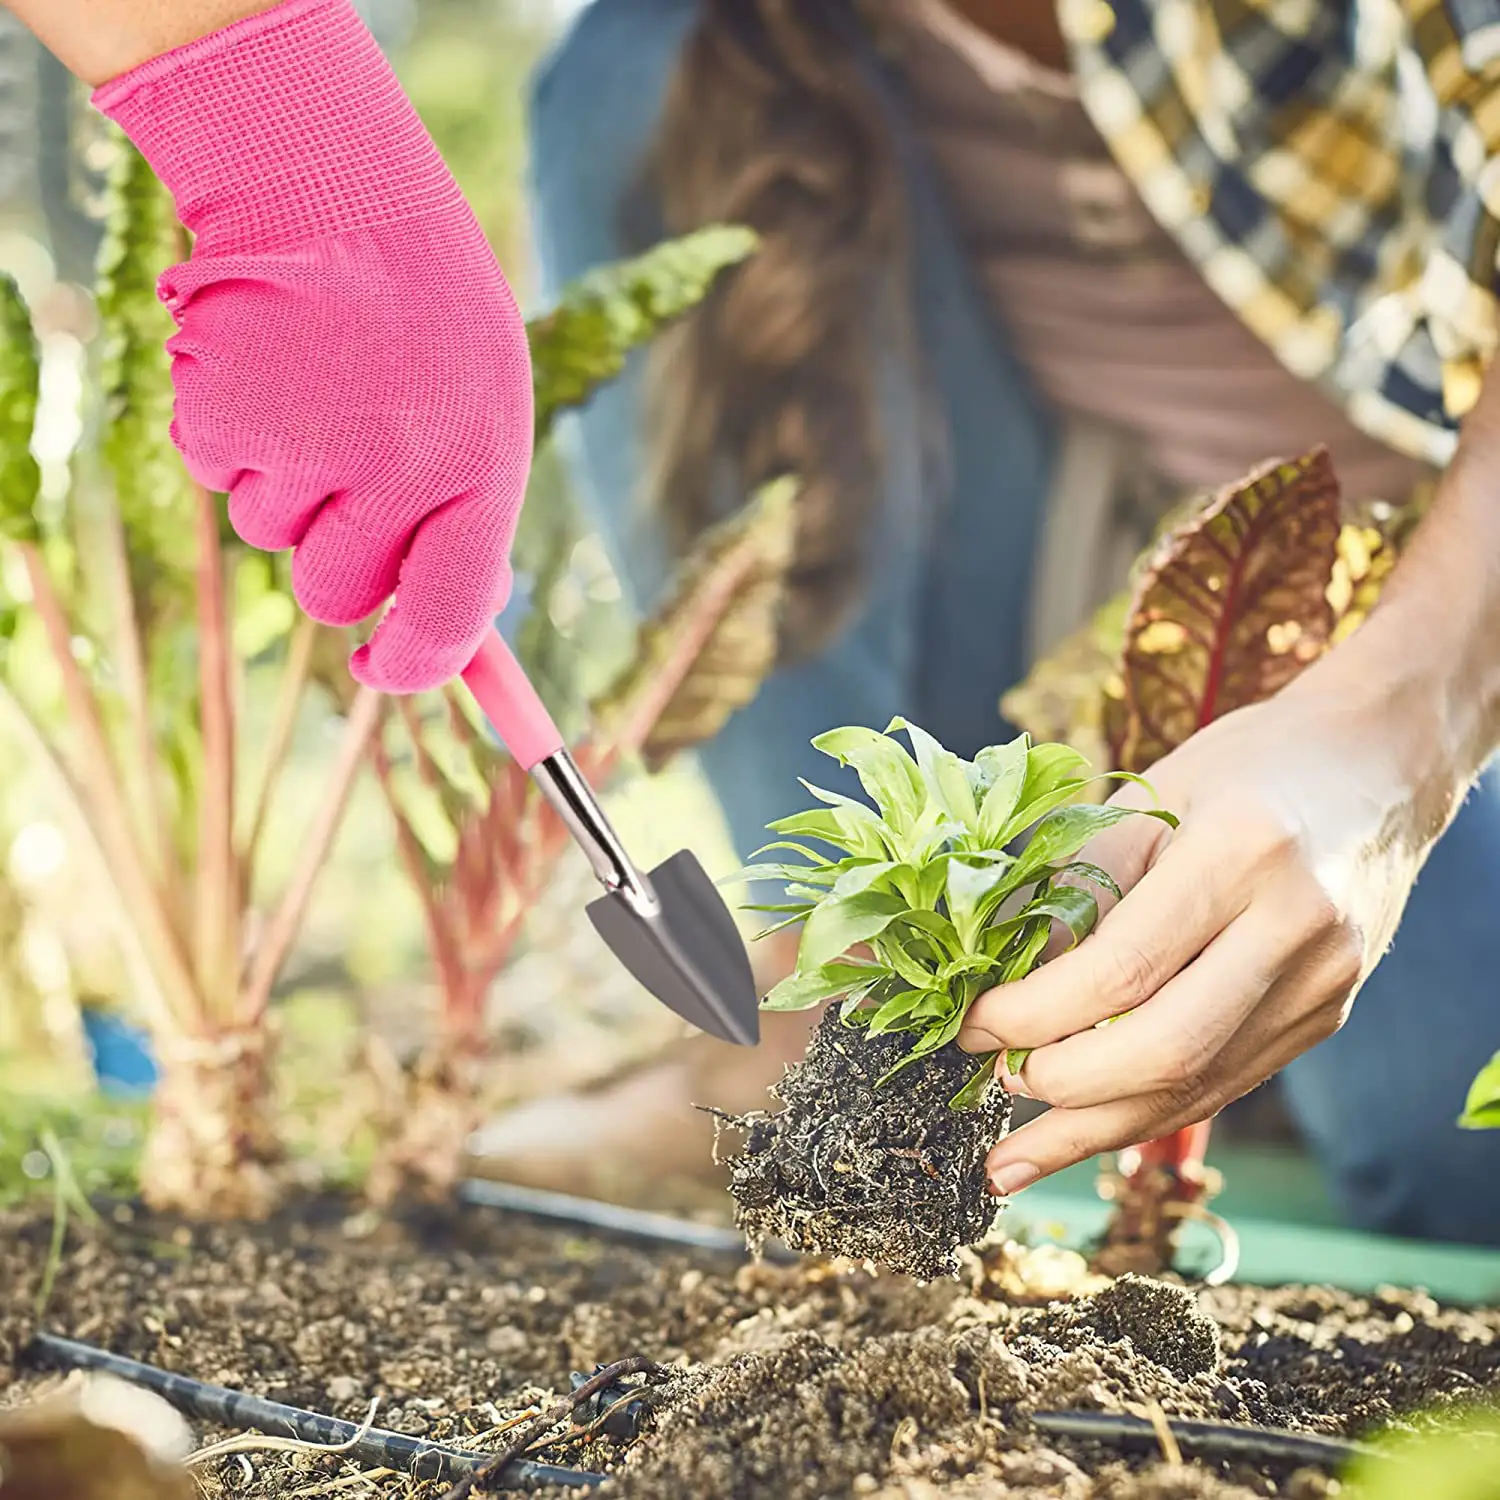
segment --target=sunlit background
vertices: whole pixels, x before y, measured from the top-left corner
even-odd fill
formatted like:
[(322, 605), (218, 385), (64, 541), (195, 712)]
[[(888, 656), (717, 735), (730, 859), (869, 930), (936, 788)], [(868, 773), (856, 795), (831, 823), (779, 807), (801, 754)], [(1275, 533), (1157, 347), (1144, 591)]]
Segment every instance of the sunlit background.
[[(0, 269), (13, 276), (32, 311), (42, 348), (42, 395), (33, 451), (43, 471), (44, 499), (61, 500), (85, 436), (94, 316), (92, 296), (102, 188), (113, 146), (81, 89), (5, 11), (0, 11)], [(11, 1096), (85, 1097), (94, 1083), (81, 1015), (90, 1010), (129, 1020), (132, 1003), (113, 936), (102, 916), (101, 874), (66, 826), (53, 792), (14, 722), (0, 712), (0, 1089)], [(284, 1053), (302, 1063), (291, 1085), (308, 1093), (309, 1149), (339, 1149), (317, 1106), (338, 1091), (358, 1035), (368, 1027), (396, 1052), (422, 1035), (433, 1000), (419, 908), (395, 858), (388, 812), (366, 777), (360, 785), (276, 999), (283, 1024), (297, 1042)], [(535, 302), (524, 198), (525, 85), (529, 71), (582, 0), (357, 0), (471, 202), (525, 306)], [(580, 861), (568, 861), (492, 1000), (505, 1052), (497, 1081), (500, 1100), (596, 1076), (661, 1045), (677, 1028), (610, 964), (581, 913), (591, 877)], [(527, 607), (524, 550), (540, 533), (573, 527), (568, 575), (553, 593), (550, 614), (578, 694), (601, 681), (620, 656), (619, 592), (598, 541), (576, 520), (560, 476), (546, 469), (537, 477), (521, 543), (518, 613)], [(727, 857), (711, 804), (689, 766), (657, 785), (629, 790), (615, 814), (645, 861), (690, 841), (721, 863)], [(303, 716), (270, 850), (273, 879), (314, 811), (339, 725), (309, 710)], [(15, 630), (8, 671), (41, 673), (51, 670), (23, 627)], [(0, 610), (15, 610), (27, 591), (14, 570), (0, 576)], [(251, 679), (245, 714), (252, 722), (267, 691)], [(8, 1144), (28, 1138), (0, 1123), (0, 1174)]]

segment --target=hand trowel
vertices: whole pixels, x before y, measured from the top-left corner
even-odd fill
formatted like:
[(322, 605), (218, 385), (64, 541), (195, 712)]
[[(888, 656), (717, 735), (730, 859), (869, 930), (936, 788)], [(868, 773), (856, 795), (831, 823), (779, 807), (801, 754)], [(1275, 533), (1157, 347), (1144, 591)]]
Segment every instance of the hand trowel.
[(516, 762), (528, 773), (586, 855), (606, 893), (587, 905), (588, 916), (608, 947), (645, 988), (677, 1014), (700, 1029), (729, 1042), (754, 1046), (759, 1040), (759, 1008), (749, 957), (730, 911), (695, 856), (683, 849), (645, 874), (632, 862), (521, 666), (497, 631), (492, 631), (462, 676), (465, 684)]

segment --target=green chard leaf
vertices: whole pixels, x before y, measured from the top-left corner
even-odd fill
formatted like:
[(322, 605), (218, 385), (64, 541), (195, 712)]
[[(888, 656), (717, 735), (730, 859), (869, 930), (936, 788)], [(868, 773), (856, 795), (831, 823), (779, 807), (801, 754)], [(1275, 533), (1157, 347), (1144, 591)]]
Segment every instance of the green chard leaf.
[(586, 404), (597, 388), (620, 375), (631, 352), (649, 342), (663, 327), (701, 303), (721, 274), (748, 258), (758, 247), (758, 236), (745, 226), (709, 225), (680, 238), (659, 243), (637, 258), (601, 267), (563, 289), (558, 306), (527, 324), (533, 367), (536, 443), (544, 442), (560, 412)]

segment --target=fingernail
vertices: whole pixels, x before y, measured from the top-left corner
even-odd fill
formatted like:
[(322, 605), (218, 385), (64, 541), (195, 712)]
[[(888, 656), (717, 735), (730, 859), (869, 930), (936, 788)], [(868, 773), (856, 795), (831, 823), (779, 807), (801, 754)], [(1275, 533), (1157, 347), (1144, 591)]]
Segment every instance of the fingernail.
[(1003, 1090), (1013, 1096), (1028, 1099), (1032, 1098), (1020, 1076), (1002, 1068), (999, 1072), (998, 1079)]
[(993, 1193), (997, 1196), (1004, 1197), (1017, 1193), (1037, 1179), (1040, 1175), (1040, 1169), (1034, 1164), (1027, 1162), (1012, 1162), (1001, 1167), (993, 1173), (990, 1180)]

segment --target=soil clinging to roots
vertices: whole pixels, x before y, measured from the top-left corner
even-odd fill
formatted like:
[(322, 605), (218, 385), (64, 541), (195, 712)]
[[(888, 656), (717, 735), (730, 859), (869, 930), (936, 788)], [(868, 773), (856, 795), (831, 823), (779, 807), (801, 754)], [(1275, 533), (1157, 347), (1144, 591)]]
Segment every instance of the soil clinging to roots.
[(744, 1132), (743, 1147), (728, 1163), (738, 1223), (753, 1246), (775, 1237), (802, 1253), (850, 1257), (926, 1280), (958, 1274), (958, 1248), (981, 1241), (993, 1223), (997, 1207), (987, 1188), (983, 1162), (989, 1149), (1004, 1133), (1010, 1119), (1011, 1097), (993, 1084), (977, 1109), (954, 1111), (949, 1102), (972, 1074), (977, 1062), (950, 1045), (882, 1085), (878, 1081), (906, 1054), (912, 1042), (906, 1035), (871, 1037), (841, 1025), (836, 1008), (829, 1008), (801, 1063), (791, 1066), (770, 1093), (784, 1108), (730, 1119), (727, 1126)]

